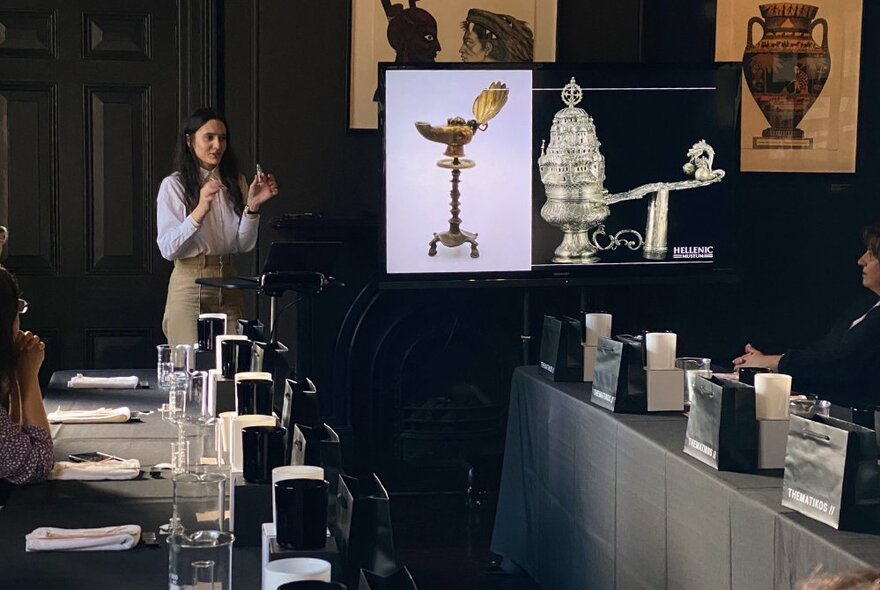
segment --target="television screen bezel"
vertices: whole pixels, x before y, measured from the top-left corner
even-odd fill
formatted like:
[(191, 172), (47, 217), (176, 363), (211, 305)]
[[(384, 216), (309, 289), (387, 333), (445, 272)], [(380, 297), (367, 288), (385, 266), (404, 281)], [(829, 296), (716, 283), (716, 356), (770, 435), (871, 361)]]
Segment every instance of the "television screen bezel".
[[(725, 62), (677, 64), (617, 63), (570, 63), (548, 62), (513, 63), (409, 63), (379, 62), (379, 68), (377, 97), (379, 118), (378, 125), (382, 155), (382, 167), (379, 215), (379, 289), (404, 289), (416, 287), (453, 287), (630, 284), (733, 282), (738, 281), (737, 246), (733, 224), (736, 217), (735, 192), (740, 165), (739, 143), (741, 122), (741, 63)], [(726, 184), (730, 197), (731, 230), (729, 234), (730, 255), (724, 262), (708, 261), (644, 262), (622, 263), (535, 265), (529, 271), (489, 271), (421, 273), (387, 273), (387, 222), (385, 103), (385, 75), (387, 71), (408, 70), (545, 70), (574, 71), (583, 69), (601, 70), (664, 71), (688, 72), (725, 70), (736, 77), (736, 92), (732, 104), (734, 123), (731, 133), (730, 159), (725, 157)]]

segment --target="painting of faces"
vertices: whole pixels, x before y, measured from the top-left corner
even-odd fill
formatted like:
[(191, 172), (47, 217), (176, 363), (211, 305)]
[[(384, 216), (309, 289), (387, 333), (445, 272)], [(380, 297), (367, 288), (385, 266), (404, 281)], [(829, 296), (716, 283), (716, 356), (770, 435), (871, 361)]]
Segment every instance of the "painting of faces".
[(456, 62), (479, 63), (516, 63), (555, 60), (556, 0), (354, 0), (351, 37), (351, 90), (349, 110), (349, 127), (355, 129), (376, 129), (377, 113), (374, 100), (377, 84), (377, 62), (411, 63)]

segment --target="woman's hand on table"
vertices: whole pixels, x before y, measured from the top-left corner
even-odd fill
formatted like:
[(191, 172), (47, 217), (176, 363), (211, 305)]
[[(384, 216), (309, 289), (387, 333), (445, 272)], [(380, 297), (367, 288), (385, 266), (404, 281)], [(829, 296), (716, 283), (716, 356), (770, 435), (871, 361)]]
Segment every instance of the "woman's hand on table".
[(761, 352), (750, 344), (745, 345), (745, 353), (737, 358), (733, 359), (735, 369), (743, 367), (757, 367), (768, 368), (773, 371), (777, 371), (780, 360), (783, 355), (768, 355)]

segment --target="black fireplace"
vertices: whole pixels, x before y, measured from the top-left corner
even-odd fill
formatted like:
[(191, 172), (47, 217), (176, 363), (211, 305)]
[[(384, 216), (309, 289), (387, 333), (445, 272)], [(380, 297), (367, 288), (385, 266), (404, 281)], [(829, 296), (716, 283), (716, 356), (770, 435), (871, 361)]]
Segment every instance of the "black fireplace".
[(334, 274), (342, 285), (299, 304), (297, 338), (291, 338), (294, 372), (300, 377), (310, 377), (318, 387), (323, 418), (338, 431), (344, 442), (346, 470), (361, 475), (377, 472), (390, 491), (465, 491), (469, 465), (499, 463), (503, 447), (511, 375), (514, 367), (522, 363), (522, 335), (523, 292), (517, 288), (440, 288), (429, 281), (408, 289), (381, 289), (376, 280), (379, 272), (375, 250), (377, 228), (359, 221), (326, 219), (316, 216), (286, 216), (272, 224), (278, 234), (271, 239), (300, 240), (340, 240), (344, 242)]
[(511, 372), (520, 363), (521, 295), (517, 290), (433, 289), (381, 290), (369, 285), (352, 307), (337, 342), (345, 345), (345, 355), (337, 355), (337, 376), (347, 397), (358, 469), (377, 471), (392, 491), (464, 491), (468, 469), (473, 462), (493, 457), (500, 459), (503, 447)]

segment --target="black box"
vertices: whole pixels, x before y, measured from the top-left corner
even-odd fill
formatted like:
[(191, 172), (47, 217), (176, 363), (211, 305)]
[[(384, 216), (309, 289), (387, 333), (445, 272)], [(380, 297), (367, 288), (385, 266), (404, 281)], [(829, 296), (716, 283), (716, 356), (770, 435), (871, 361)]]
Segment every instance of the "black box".
[(227, 379), (218, 375), (216, 382), (216, 396), (215, 415), (219, 415), (221, 412), (236, 411), (236, 404), (235, 381), (232, 379)]
[(261, 484), (250, 483), (245, 480), (242, 473), (233, 473), (230, 494), (230, 527), (234, 533), (236, 546), (253, 547), (261, 547), (262, 523), (273, 522), (272, 503), (272, 491), (273, 487), (271, 483)]
[(195, 350), (195, 370), (202, 371), (207, 371), (215, 368), (216, 360), (216, 356), (214, 350)]

